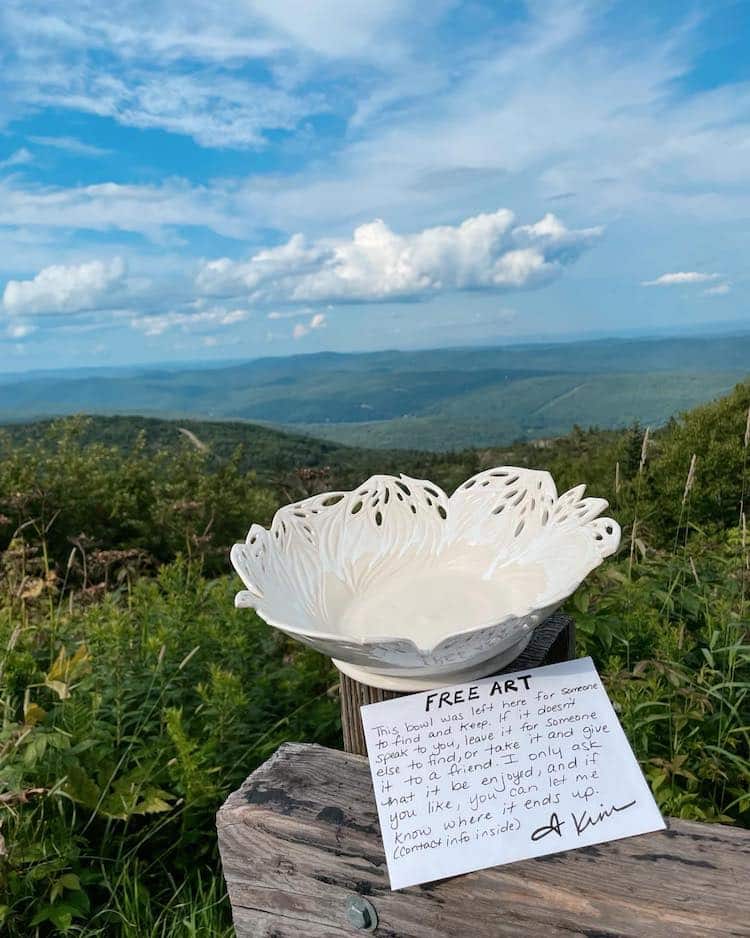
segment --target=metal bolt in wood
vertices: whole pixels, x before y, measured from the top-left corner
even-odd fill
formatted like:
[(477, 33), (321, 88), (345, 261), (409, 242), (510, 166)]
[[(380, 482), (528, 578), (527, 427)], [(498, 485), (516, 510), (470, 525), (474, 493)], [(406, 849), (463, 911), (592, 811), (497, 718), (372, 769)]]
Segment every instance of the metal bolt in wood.
[(347, 918), (351, 925), (358, 930), (373, 932), (377, 927), (378, 923), (378, 919), (376, 911), (372, 904), (364, 897), (357, 895), (349, 896), (346, 903), (346, 910)]

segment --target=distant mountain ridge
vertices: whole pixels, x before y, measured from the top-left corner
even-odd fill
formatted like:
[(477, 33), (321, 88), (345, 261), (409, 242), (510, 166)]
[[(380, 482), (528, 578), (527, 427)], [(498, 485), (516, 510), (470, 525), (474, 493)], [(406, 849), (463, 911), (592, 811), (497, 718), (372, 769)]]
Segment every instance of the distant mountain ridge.
[(514, 440), (564, 435), (573, 425), (619, 428), (637, 421), (658, 426), (674, 414), (725, 393), (750, 373), (750, 335), (594, 340), (556, 344), (357, 353), (326, 352), (282, 358), (265, 358), (217, 367), (133, 368), (64, 376), (59, 373), (0, 381), (0, 423), (83, 412), (95, 414), (138, 414), (157, 417), (263, 422), (348, 444), (441, 450), (474, 446), (502, 445)]

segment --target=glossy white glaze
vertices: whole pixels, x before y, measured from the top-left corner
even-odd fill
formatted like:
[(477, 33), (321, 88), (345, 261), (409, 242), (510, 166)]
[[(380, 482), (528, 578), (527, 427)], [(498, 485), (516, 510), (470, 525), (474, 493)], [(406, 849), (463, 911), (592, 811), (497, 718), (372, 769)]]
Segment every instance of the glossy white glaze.
[(500, 466), (480, 473), (461, 485), (450, 498), (434, 483), (407, 477), (374, 476), (350, 493), (327, 493), (285, 506), (276, 513), (269, 531), (254, 524), (245, 542), (232, 548), (232, 563), (247, 587), (237, 595), (236, 605), (254, 607), (267, 622), (341, 661), (392, 677), (435, 677), (482, 667), (482, 662), (500, 660), (505, 652), (516, 654), (525, 637), (575, 590), (586, 575), (619, 546), (620, 530), (615, 520), (598, 517), (608, 503), (602, 499), (584, 497), (584, 485), (559, 496), (548, 472)]

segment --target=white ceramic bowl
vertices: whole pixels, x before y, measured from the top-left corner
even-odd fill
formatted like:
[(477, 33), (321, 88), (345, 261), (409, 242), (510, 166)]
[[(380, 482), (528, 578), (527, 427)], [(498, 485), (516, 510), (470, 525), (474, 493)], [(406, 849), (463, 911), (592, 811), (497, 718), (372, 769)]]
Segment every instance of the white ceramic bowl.
[(607, 506), (605, 499), (583, 498), (583, 484), (559, 496), (549, 472), (502, 466), (483, 471), (461, 485), (450, 498), (434, 483), (405, 477), (373, 476), (352, 492), (322, 494), (280, 508), (268, 530), (253, 524), (245, 543), (233, 545), (231, 560), (247, 588), (236, 595), (237, 607), (253, 607), (266, 622), (332, 657), (341, 670), (373, 686), (415, 690), (450, 684), (492, 673), (521, 653), (534, 629), (572, 594), (588, 573), (619, 547), (620, 527), (613, 519), (597, 517)]

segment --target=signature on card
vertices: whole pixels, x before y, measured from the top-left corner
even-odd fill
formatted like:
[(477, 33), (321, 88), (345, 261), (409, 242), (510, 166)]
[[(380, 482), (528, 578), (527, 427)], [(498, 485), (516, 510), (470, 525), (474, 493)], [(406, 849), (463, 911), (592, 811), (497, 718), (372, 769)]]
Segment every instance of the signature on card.
[[(607, 808), (603, 808), (595, 814), (585, 811), (578, 815), (571, 811), (570, 815), (576, 835), (580, 837), (583, 832), (600, 824), (615, 815), (635, 806), (637, 800), (633, 800), (620, 806), (612, 804)], [(562, 828), (567, 824), (566, 820), (560, 820), (556, 812), (551, 815), (548, 823), (539, 827), (532, 832), (531, 839), (534, 843), (554, 832), (559, 838), (563, 836)]]

